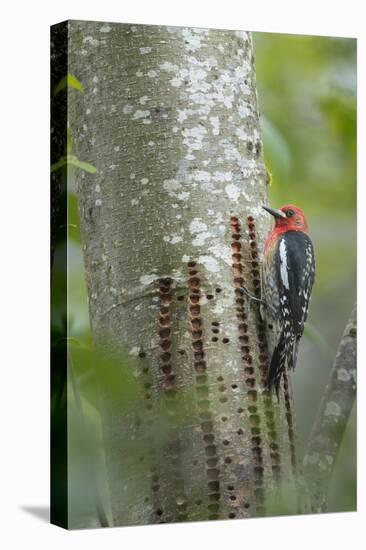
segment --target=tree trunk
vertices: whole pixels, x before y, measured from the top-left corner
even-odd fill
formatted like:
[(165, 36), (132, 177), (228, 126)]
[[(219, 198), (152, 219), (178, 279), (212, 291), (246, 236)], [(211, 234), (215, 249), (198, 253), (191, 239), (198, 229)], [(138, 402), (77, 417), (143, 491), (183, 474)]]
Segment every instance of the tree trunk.
[[(70, 107), (77, 157), (86, 158), (98, 169), (98, 174), (78, 173), (79, 209), (92, 328), (96, 342), (105, 334), (135, 358), (134, 375), (145, 386), (141, 413), (122, 413), (123, 403), (103, 401), (102, 418), (114, 524), (136, 524), (210, 518), (245, 517), (265, 514), (265, 495), (276, 479), (292, 480), (296, 465), (291, 393), (286, 379), (279, 404), (264, 387), (267, 358), (264, 332), (256, 304), (249, 305), (239, 289), (243, 285), (259, 295), (259, 263), (269, 222), (260, 206), (266, 202), (266, 173), (262, 154), (251, 36), (245, 32), (226, 31), (70, 21), (69, 71), (81, 81), (85, 90)], [(139, 457), (130, 454), (127, 442), (132, 440), (144, 450), (138, 460), (148, 459), (149, 468), (144, 476), (138, 475), (135, 463)], [(157, 440), (162, 405), (167, 412), (168, 438), (160, 450)]]

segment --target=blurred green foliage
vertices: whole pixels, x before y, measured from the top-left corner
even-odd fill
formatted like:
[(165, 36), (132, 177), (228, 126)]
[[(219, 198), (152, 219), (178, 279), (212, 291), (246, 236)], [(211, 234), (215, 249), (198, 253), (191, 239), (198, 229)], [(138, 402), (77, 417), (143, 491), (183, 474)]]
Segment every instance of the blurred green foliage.
[[(356, 43), (355, 39), (262, 33), (253, 33), (257, 83), (265, 162), (272, 176), (269, 194), (271, 204), (276, 207), (290, 203), (297, 204), (305, 211), (309, 224), (309, 231), (315, 246), (317, 268), (316, 279), (310, 308), (309, 323), (301, 343), (298, 363), (294, 378), (294, 388), (299, 442), (301, 447), (305, 447), (340, 339), (356, 298)], [(335, 469), (331, 491), (331, 511), (354, 510), (356, 505), (356, 415), (352, 414)]]
[(328, 210), (328, 214), (347, 219), (354, 215), (356, 184), (356, 41), (351, 39), (258, 33), (254, 33), (254, 41), (259, 101), (262, 119), (265, 159), (273, 175), (273, 186), (271, 193), (274, 203), (292, 202), (302, 204), (310, 218), (324, 215), (324, 205)]
[[(154, 403), (154, 421), (151, 425), (143, 421), (146, 409), (146, 387), (141, 380), (141, 360), (118, 349), (109, 338), (99, 342), (96, 350), (91, 339), (88, 335), (83, 343), (72, 337), (68, 341), (68, 390), (67, 394), (68, 414), (68, 456), (69, 524), (71, 528), (95, 527), (112, 525), (109, 488), (104, 450), (108, 449), (109, 458), (113, 456), (118, 457), (118, 466), (109, 462), (109, 466), (119, 479), (124, 481), (125, 497), (130, 506), (140, 506), (143, 488), (150, 477), (153, 464), (158, 463), (168, 447), (181, 431), (192, 425), (193, 404), (194, 394), (186, 391), (178, 391), (174, 402), (168, 402), (162, 394)], [(106, 421), (116, 410), (122, 420), (117, 438), (115, 424), (111, 432)], [(135, 431), (131, 433), (131, 421), (135, 427)], [(174, 411), (175, 423), (170, 422)], [(106, 425), (102, 428), (102, 415)], [(196, 519), (208, 519), (204, 516)]]
[[(118, 404), (122, 415), (126, 415), (141, 405), (141, 393), (142, 389), (133, 374), (135, 366), (131, 357), (125, 354), (114, 352), (111, 345), (103, 345), (103, 349), (108, 349), (108, 353), (94, 349), (90, 335), (86, 334), (83, 342), (73, 338), (68, 339), (68, 456), (69, 523), (71, 528), (106, 526), (111, 523), (109, 505), (108, 485), (106, 474), (103, 437), (100, 412), (102, 407), (102, 399), (107, 395), (109, 404)], [(136, 456), (135, 448), (130, 456)], [(140, 475), (147, 473), (140, 470)]]

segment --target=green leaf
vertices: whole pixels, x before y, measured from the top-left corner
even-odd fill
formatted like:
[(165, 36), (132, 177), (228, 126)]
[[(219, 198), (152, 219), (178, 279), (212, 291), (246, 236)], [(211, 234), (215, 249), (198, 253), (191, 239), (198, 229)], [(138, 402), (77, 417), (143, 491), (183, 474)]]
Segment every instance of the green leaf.
[(57, 85), (54, 91), (54, 96), (55, 96), (61, 91), (69, 87), (73, 88), (83, 93), (84, 91), (83, 85), (80, 83), (78, 79), (71, 74), (70, 73), (61, 79), (61, 80)]
[(89, 173), (97, 173), (97, 168), (90, 164), (86, 162), (81, 161), (74, 155), (68, 155), (65, 157), (61, 157), (61, 159), (55, 163), (51, 165), (51, 173), (61, 168), (66, 165), (70, 165), (76, 167), (85, 171)]
[(86, 162), (81, 161), (75, 157), (73, 156), (71, 161), (70, 159), (70, 163), (76, 167), (85, 171), (89, 173), (95, 173), (97, 172), (97, 168), (90, 164)]
[(98, 404), (100, 392), (108, 397), (110, 403), (115, 402), (127, 408), (138, 401), (142, 387), (133, 375), (134, 361), (127, 354), (114, 352), (112, 348), (107, 351), (98, 351), (94, 349), (89, 349), (78, 345), (73, 342), (69, 342), (69, 351), (71, 355), (73, 369), (78, 380), (80, 393), (89, 402), (98, 409)]
[(67, 165), (67, 162), (66, 157), (62, 157), (60, 160), (55, 163), (51, 165), (51, 173), (56, 171), (60, 169), (66, 165)]
[[(79, 222), (77, 196), (73, 193), (69, 192), (68, 197), (68, 226), (70, 229), (69, 233), (69, 237), (74, 241), (80, 245), (80, 237)], [(83, 298), (85, 296), (82, 294)], [(80, 292), (77, 293), (80, 294)]]

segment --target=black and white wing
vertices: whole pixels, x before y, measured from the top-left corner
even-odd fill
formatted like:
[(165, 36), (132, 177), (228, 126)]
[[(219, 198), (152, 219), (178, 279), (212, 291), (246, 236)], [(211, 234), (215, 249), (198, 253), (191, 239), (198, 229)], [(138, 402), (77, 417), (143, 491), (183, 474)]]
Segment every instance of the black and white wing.
[(312, 242), (309, 236), (303, 232), (289, 231), (280, 237), (278, 249), (279, 259), (276, 263), (279, 267), (278, 277), (280, 301), (281, 323), (287, 350), (287, 359), (289, 368), (295, 368), (298, 344), (303, 332), (308, 313), (309, 302), (315, 276), (315, 260)]

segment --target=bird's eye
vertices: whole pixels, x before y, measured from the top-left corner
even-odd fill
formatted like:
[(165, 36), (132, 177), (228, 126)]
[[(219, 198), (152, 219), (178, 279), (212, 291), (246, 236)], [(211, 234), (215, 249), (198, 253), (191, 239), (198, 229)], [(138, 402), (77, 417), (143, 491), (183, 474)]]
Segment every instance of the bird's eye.
[(292, 217), (294, 215), (294, 211), (290, 209), (291, 210), (287, 210), (286, 212), (286, 216), (288, 217)]

